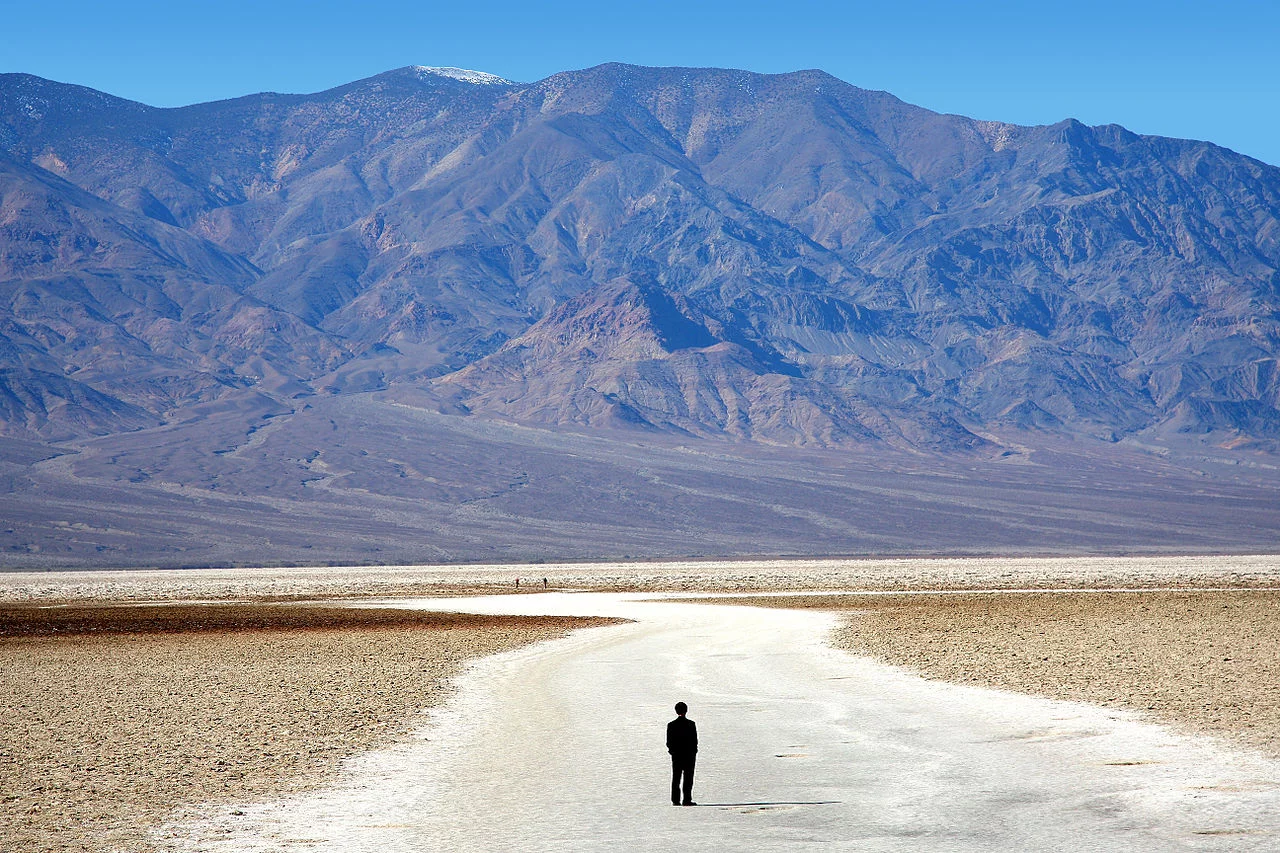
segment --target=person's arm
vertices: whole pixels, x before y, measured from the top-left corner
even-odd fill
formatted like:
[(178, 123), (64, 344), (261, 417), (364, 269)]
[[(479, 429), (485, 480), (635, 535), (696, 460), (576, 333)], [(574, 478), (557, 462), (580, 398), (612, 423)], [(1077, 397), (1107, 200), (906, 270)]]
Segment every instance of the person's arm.
[(673, 723), (668, 723), (666, 733), (666, 745), (669, 753), (674, 754), (673, 734)]
[(690, 728), (692, 744), (692, 750), (695, 754), (698, 750), (698, 737), (696, 724), (690, 721)]

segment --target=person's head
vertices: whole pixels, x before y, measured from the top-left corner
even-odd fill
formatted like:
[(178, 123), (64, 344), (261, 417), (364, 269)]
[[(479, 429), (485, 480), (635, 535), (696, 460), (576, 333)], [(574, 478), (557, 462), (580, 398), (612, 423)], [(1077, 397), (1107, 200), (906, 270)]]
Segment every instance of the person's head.
[(688, 709), (686, 703), (682, 702), (678, 702), (674, 707), (676, 712), (679, 716), (683, 716), (686, 714)]

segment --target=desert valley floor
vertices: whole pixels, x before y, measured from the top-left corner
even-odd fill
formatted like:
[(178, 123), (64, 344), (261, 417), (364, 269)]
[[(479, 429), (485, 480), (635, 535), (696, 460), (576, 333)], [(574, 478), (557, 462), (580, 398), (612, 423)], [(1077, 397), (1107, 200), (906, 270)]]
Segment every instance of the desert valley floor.
[[(1280, 635), (1280, 557), (785, 561), (149, 572), (12, 573), (0, 575), (0, 697), (9, 713), (0, 733), (4, 841), (26, 850), (404, 850), (675, 849), (1042, 850), (1263, 850), (1280, 846), (1280, 669), (1273, 652)], [(695, 809), (670, 809), (662, 728), (676, 699), (688, 701), (702, 733)]]

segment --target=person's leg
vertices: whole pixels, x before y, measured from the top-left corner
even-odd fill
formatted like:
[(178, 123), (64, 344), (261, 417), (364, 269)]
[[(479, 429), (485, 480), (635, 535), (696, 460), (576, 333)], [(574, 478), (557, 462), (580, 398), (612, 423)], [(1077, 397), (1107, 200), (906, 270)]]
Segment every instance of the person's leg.
[(675, 806), (680, 804), (682, 761), (675, 756), (672, 756), (672, 774), (671, 797), (672, 802)]
[(693, 782), (696, 758), (691, 756), (685, 761), (683, 776), (683, 802), (690, 805), (693, 801), (692, 796)]

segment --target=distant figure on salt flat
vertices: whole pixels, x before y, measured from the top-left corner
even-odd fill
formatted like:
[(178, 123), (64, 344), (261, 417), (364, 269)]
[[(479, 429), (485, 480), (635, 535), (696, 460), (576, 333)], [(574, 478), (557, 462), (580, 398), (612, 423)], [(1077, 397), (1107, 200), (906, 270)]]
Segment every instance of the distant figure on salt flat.
[(686, 717), (687, 704), (679, 701), (674, 708), (678, 716), (667, 725), (666, 745), (672, 759), (672, 776), (671, 797), (673, 805), (696, 806), (692, 798), (693, 781), (696, 757), (698, 749), (698, 738), (696, 724)]

